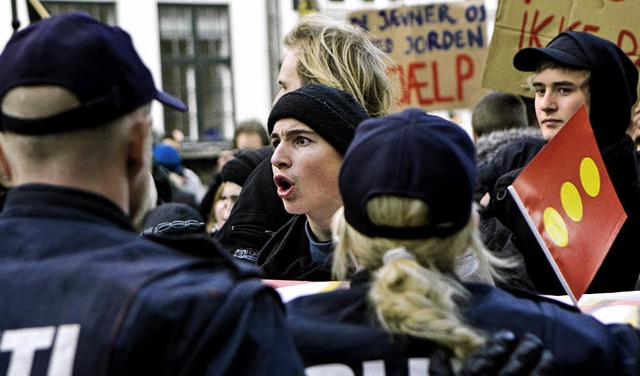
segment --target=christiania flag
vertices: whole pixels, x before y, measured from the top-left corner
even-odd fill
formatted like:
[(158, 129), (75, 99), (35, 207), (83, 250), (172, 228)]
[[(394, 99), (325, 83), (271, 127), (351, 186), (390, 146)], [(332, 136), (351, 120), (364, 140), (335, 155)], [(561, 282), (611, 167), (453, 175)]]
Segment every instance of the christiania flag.
[(571, 118), (524, 169), (509, 189), (566, 291), (575, 305), (589, 286), (627, 217), (614, 189), (597, 146), (585, 107), (583, 104)]

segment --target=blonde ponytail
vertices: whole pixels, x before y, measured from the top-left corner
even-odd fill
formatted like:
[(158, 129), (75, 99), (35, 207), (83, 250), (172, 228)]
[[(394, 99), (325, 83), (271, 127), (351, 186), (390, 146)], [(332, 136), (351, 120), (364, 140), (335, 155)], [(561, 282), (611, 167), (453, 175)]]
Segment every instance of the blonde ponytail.
[[(369, 293), (369, 298), (381, 326), (388, 332), (431, 340), (451, 348), (456, 357), (465, 359), (484, 343), (484, 337), (473, 328), (465, 324), (460, 316), (457, 304), (468, 298), (468, 292), (457, 280), (437, 271), (422, 267), (411, 253), (404, 248), (398, 248), (385, 252), (385, 263), (375, 272)], [(394, 257), (388, 257), (391, 252)]]
[[(445, 238), (433, 237), (422, 239), (396, 239), (381, 237), (369, 237), (357, 231), (346, 222), (342, 208), (335, 215), (332, 227), (336, 242), (334, 253), (333, 272), (336, 279), (345, 279), (357, 270), (365, 269), (373, 272), (369, 295), (370, 305), (381, 327), (391, 333), (431, 340), (450, 348), (455, 356), (461, 360), (465, 359), (485, 342), (484, 333), (465, 323), (458, 307), (470, 298), (470, 294), (455, 276), (456, 260), (469, 249), (478, 254), (480, 262), (490, 264), (494, 260), (481, 245), (477, 236), (477, 224), (471, 220), (458, 232)], [(428, 220), (428, 208), (423, 201), (393, 196), (379, 196), (368, 200), (367, 211), (370, 219), (374, 222), (396, 227), (421, 225)]]

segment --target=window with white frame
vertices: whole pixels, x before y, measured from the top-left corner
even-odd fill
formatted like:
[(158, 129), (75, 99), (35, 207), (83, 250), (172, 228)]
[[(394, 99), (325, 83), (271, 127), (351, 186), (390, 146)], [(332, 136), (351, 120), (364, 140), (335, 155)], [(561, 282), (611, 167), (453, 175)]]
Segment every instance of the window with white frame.
[(55, 1), (41, 0), (42, 4), (51, 15), (71, 11), (80, 11), (85, 12), (106, 23), (112, 25), (116, 24), (115, 2), (84, 2), (80, 1), (76, 2), (64, 1)]
[(189, 112), (185, 114), (165, 109), (164, 115), (166, 132), (176, 129), (182, 130), (187, 140), (196, 141), (222, 140), (225, 127), (233, 127), (234, 111), (232, 84), (229, 11), (226, 5), (176, 5), (160, 4), (158, 8), (162, 67), (162, 80), (164, 90), (175, 95), (189, 105)]

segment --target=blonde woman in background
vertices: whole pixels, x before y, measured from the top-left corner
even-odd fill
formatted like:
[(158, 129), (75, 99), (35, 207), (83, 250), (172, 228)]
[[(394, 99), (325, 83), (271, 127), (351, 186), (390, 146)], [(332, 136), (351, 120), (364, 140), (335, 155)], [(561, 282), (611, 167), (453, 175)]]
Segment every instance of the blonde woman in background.
[(394, 104), (395, 90), (387, 72), (394, 62), (374, 44), (375, 37), (359, 27), (316, 13), (303, 17), (285, 37), (283, 43), (288, 52), (282, 64), (278, 79), (281, 89), (275, 98), (274, 103), (284, 94), (310, 83), (320, 84), (335, 87), (350, 93), (363, 105), (371, 117), (383, 116), (391, 112)]
[[(386, 115), (392, 111), (395, 95), (395, 91), (387, 72), (394, 62), (374, 44), (375, 37), (362, 29), (341, 20), (337, 20), (324, 15), (313, 13), (302, 17), (294, 27), (285, 37), (283, 42), (287, 52), (277, 79), (281, 89), (274, 100), (274, 105), (282, 95), (310, 83), (324, 85), (340, 89), (349, 93), (361, 104), (372, 117)], [(266, 161), (261, 164), (247, 181), (239, 198), (227, 222), (213, 237), (236, 258), (255, 263), (260, 250), (276, 231), (291, 219), (292, 215), (285, 211), (282, 201), (277, 195), (270, 162)]]

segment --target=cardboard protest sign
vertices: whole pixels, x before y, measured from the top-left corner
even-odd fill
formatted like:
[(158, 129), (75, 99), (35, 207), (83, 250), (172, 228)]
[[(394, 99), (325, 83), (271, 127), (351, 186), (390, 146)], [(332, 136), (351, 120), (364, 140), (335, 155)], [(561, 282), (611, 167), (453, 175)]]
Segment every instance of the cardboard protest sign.
[(631, 0), (569, 0), (565, 1), (549, 0), (504, 0), (499, 2), (492, 39), (489, 48), (486, 68), (483, 76), (482, 87), (495, 89), (532, 97), (534, 93), (528, 90), (527, 78), (532, 73), (520, 72), (513, 67), (513, 57), (518, 50), (527, 47), (543, 47), (562, 31), (571, 30), (589, 32), (614, 42), (635, 62), (636, 66), (640, 68), (640, 17), (638, 17), (638, 2)]
[(483, 0), (474, 0), (451, 3), (421, 5), (417, 6), (402, 6), (382, 9), (351, 12), (347, 17), (348, 21), (364, 28), (379, 38), (378, 46), (396, 62), (390, 73), (399, 90), (396, 106), (397, 111), (410, 107), (419, 107), (428, 110), (436, 110), (472, 107), (486, 91), (480, 87), (488, 49), (486, 26), (486, 13)]
[(566, 291), (576, 305), (589, 286), (627, 217), (614, 189), (596, 143), (586, 110), (583, 104), (573, 116), (524, 169), (509, 189)]

